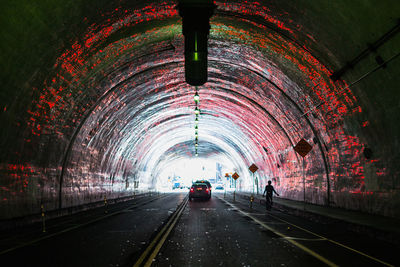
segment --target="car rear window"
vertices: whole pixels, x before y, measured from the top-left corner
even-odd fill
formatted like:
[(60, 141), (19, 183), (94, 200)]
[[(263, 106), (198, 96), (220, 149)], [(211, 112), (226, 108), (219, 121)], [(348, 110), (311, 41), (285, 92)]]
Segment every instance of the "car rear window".
[(195, 188), (201, 188), (199, 187), (203, 188), (207, 188), (207, 185), (206, 184), (202, 184), (200, 185), (194, 185)]
[(198, 181), (195, 182), (198, 183), (202, 183), (207, 184), (210, 188), (211, 186), (211, 185), (209, 181), (198, 180)]

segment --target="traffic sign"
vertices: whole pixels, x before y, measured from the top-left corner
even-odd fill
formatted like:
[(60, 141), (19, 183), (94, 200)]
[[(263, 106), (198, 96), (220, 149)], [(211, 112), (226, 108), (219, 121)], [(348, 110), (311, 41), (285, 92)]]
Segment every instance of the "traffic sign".
[(304, 158), (307, 154), (311, 151), (312, 147), (308, 142), (303, 139), (301, 139), (296, 145), (294, 148), (295, 151)]
[(255, 173), (258, 169), (258, 167), (254, 164), (252, 164), (249, 168), (249, 170), (253, 173)]
[(239, 175), (235, 172), (232, 176), (233, 179), (237, 180), (239, 177)]

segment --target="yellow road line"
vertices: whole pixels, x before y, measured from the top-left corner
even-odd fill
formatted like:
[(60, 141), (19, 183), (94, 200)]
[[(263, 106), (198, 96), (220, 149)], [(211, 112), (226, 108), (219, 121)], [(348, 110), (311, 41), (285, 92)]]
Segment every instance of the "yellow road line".
[(153, 260), (156, 256), (164, 243), (172, 230), (175, 226), (181, 215), (187, 203), (187, 199), (185, 203), (182, 207), (175, 218), (173, 222), (170, 226), (165, 234), (157, 245), (153, 252), (150, 256), (148, 260), (145, 265), (145, 267), (150, 267), (153, 261)]
[(237, 209), (239, 212), (248, 217), (263, 227), (272, 232), (283, 238), (294, 245), (310, 255), (316, 258), (324, 263), (329, 266), (335, 267), (339, 265), (332, 262), (314, 251), (299, 243), (287, 236), (270, 227), (263, 222), (249, 214), (243, 211), (231, 203), (219, 197), (217, 197), (221, 200), (225, 202), (232, 207)]
[[(156, 246), (153, 252), (144, 266), (150, 266), (153, 260), (163, 244), (179, 218), (187, 203), (187, 197), (177, 211), (170, 219), (160, 231), (148, 246), (144, 252), (142, 254), (134, 265), (134, 267), (140, 267), (143, 262), (154, 246)], [(163, 237), (163, 235), (166, 230), (168, 230), (167, 231)]]
[[(2, 255), (23, 247), (48, 239), (53, 237), (70, 231), (93, 223), (112, 216), (125, 212), (125, 211), (138, 206), (137, 204), (134, 205), (129, 207), (125, 209), (111, 213), (82, 224), (78, 224), (55, 233), (44, 236), (21, 244), (2, 251), (0, 251), (0, 255)], [(161, 196), (144, 203), (141, 203), (141, 206), (146, 204), (154, 200), (159, 199), (164, 197), (166, 196)]]
[(142, 263), (150, 252), (152, 248), (156, 245), (157, 242), (165, 231), (169, 224), (170, 224), (170, 220), (161, 230), (152, 241), (148, 246), (144, 252), (142, 254), (134, 265), (134, 267), (138, 267), (141, 266)]

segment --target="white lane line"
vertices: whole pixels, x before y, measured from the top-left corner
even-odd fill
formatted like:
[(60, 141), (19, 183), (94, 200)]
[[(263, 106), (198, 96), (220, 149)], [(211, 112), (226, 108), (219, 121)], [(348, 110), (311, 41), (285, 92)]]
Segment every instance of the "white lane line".
[(375, 261), (387, 266), (394, 267), (394, 265), (388, 263), (371, 256), (362, 252), (347, 246), (338, 242), (325, 237), (308, 230), (296, 225), (286, 221), (276, 216), (269, 214), (271, 217), (281, 221), (299, 229), (306, 232), (330, 242), (337, 245), (356, 253)]
[(329, 266), (339, 266), (334, 263), (319, 254), (312, 250), (299, 243), (287, 236), (277, 231), (258, 219), (254, 217), (248, 213), (241, 210), (231, 203), (221, 198), (218, 198), (221, 200), (225, 202), (229, 205), (235, 208), (237, 208), (238, 212), (250, 218), (257, 223), (266, 229), (276, 234), (302, 250), (312, 256), (316, 258)]
[[(306, 229), (291, 223), (276, 216), (269, 213), (269, 216), (285, 223), (313, 235), (330, 242), (349, 250), (356, 253), (368, 258), (372, 260), (380, 263), (387, 266), (394, 267), (394, 265), (388, 263), (371, 256), (362, 252), (347, 246), (338, 242), (325, 237), (310, 231)], [(228, 203), (230, 202), (225, 201)]]

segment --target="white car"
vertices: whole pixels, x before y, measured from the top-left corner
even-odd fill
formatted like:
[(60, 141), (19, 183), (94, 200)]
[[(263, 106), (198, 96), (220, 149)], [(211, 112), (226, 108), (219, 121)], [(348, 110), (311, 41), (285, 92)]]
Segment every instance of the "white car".
[(214, 189), (216, 191), (224, 191), (225, 189), (223, 185), (216, 185)]

